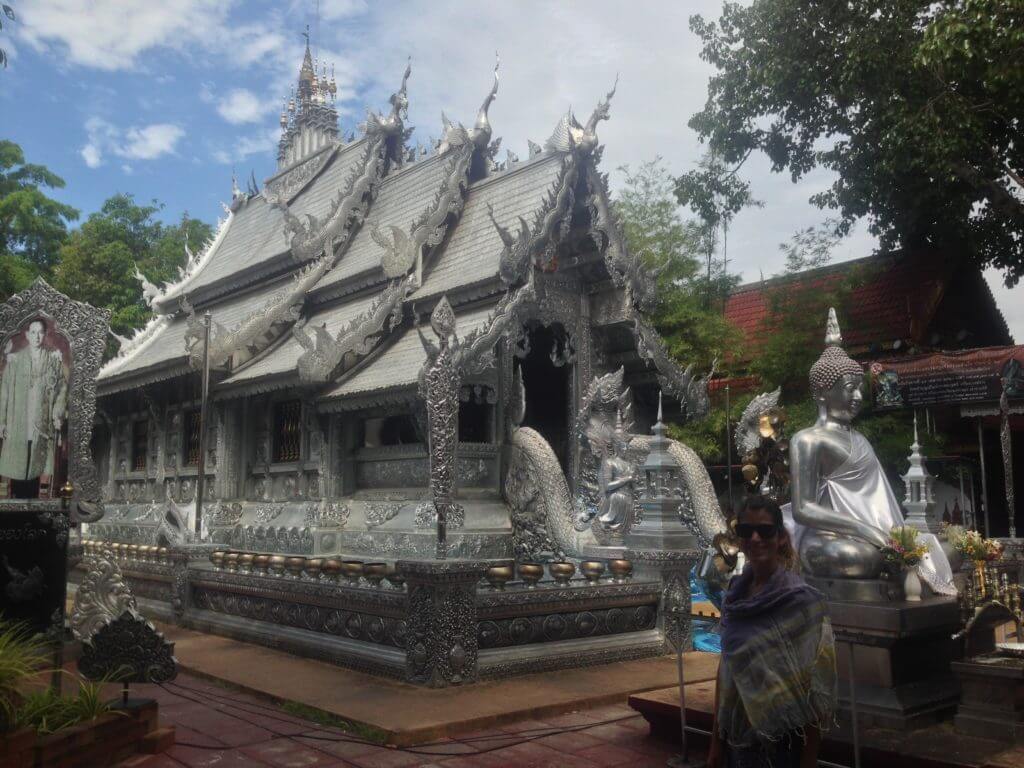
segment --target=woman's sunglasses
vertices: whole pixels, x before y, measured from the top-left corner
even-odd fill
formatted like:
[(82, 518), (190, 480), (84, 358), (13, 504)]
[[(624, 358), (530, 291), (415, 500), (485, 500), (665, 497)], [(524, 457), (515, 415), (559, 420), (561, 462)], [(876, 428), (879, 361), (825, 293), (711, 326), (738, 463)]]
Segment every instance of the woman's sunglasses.
[(755, 531), (762, 540), (774, 538), (777, 534), (778, 530), (776, 526), (767, 524), (758, 524), (740, 523), (736, 525), (736, 532), (739, 538), (746, 540), (752, 538)]

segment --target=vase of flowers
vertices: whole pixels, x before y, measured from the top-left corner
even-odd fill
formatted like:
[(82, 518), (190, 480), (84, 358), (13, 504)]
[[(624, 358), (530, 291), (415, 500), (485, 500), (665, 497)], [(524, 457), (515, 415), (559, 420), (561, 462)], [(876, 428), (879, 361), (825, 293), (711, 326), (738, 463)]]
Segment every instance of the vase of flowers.
[(918, 530), (911, 526), (894, 526), (890, 531), (888, 544), (881, 550), (884, 558), (904, 571), (904, 587), (905, 599), (912, 602), (921, 601), (922, 587), (916, 568), (927, 551), (927, 545), (918, 541)]
[(974, 578), (982, 598), (986, 597), (985, 564), (999, 559), (1002, 554), (1002, 546), (997, 540), (984, 538), (978, 531), (968, 530), (959, 541), (958, 549), (964, 556), (973, 562), (975, 574)]
[(979, 532), (972, 530), (967, 530), (959, 540), (957, 548), (966, 558), (972, 560), (975, 564), (998, 560), (1002, 554), (1002, 546), (997, 540), (984, 538)]

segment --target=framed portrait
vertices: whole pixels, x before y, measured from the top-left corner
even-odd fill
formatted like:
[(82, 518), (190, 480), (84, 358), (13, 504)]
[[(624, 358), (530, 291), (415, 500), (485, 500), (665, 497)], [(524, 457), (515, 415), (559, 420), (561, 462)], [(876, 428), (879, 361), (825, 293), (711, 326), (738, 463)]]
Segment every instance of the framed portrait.
[(68, 475), (68, 409), (72, 362), (71, 341), (57, 322), (42, 312), (30, 317), (0, 341), (0, 496), (15, 499), (56, 499)]

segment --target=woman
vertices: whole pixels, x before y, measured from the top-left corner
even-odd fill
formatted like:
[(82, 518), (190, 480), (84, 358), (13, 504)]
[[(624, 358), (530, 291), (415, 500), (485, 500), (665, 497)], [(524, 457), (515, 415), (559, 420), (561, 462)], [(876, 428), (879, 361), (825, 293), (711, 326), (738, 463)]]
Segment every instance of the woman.
[(778, 505), (764, 496), (750, 496), (739, 513), (736, 528), (747, 563), (743, 573), (731, 582), (723, 603), (721, 629), (722, 650), (716, 693), (716, 707), (708, 768), (812, 768), (816, 766), (821, 734), (833, 721), (837, 698), (834, 642), (824, 597), (805, 583), (791, 568), (795, 554)]

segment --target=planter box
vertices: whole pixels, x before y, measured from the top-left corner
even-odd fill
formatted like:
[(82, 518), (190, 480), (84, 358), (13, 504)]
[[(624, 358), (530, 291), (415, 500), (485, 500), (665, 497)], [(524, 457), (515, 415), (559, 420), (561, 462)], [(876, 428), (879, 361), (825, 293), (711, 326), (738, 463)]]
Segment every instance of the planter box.
[[(157, 705), (154, 701), (136, 699), (121, 707), (90, 721), (83, 722), (46, 736), (38, 736), (29, 729), (0, 739), (0, 765), (12, 768), (88, 768), (111, 765), (141, 751), (152, 751), (154, 739), (146, 739), (150, 734), (157, 732)], [(156, 741), (168, 747), (167, 739)], [(19, 763), (17, 756), (23, 752), (25, 756)]]
[(33, 764), (33, 749), (36, 739), (36, 733), (29, 728), (16, 731), (0, 735), (0, 764), (6, 768), (30, 768)]

